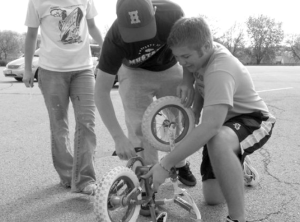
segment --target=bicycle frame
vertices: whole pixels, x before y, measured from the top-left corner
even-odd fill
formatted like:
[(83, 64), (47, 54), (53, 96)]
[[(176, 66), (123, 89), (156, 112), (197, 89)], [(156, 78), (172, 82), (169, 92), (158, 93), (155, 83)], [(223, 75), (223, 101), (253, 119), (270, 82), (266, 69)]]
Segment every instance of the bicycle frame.
[[(157, 216), (155, 211), (155, 207), (160, 205), (164, 205), (170, 203), (175, 203), (181, 207), (189, 212), (194, 211), (196, 217), (195, 221), (201, 221), (201, 215), (199, 210), (196, 204), (193, 199), (186, 190), (179, 187), (178, 184), (177, 171), (173, 171), (171, 177), (171, 181), (173, 185), (174, 193), (173, 198), (169, 198), (154, 200), (154, 192), (150, 184), (150, 178), (145, 179), (141, 177), (138, 178), (144, 180), (144, 184), (146, 196), (141, 200), (136, 200), (136, 196), (138, 196), (142, 191), (141, 187), (137, 187), (124, 197), (116, 197), (111, 199), (111, 204), (115, 206), (125, 206), (129, 204), (134, 202), (135, 204), (144, 205), (148, 205), (150, 210), (151, 218), (153, 222), (166, 222), (167, 217), (167, 213), (163, 212)], [(136, 170), (136, 175), (143, 175), (147, 173), (151, 167), (147, 166), (138, 166)], [(187, 201), (182, 198), (180, 197), (186, 197)], [(163, 218), (164, 219), (159, 221), (159, 218)]]
[[(171, 198), (155, 199), (155, 193), (152, 187), (152, 178), (146, 178), (141, 177), (150, 171), (151, 166), (145, 166), (144, 160), (140, 157), (135, 157), (128, 160), (126, 167), (119, 167), (114, 169), (106, 175), (101, 182), (102, 187), (97, 189), (97, 200), (96, 215), (99, 222), (111, 222), (112, 218), (109, 211), (116, 211), (120, 208), (130, 207), (130, 211), (126, 211), (123, 217), (126, 217), (126, 221), (132, 222), (137, 220), (141, 206), (148, 206), (149, 208), (145, 215), (149, 215), (149, 210), (152, 222), (167, 222), (167, 212), (162, 212), (157, 215), (154, 207), (170, 203), (174, 203), (191, 213), (192, 211), (196, 215), (191, 218), (195, 221), (201, 222), (201, 215), (199, 210), (191, 195), (190, 196), (186, 189), (183, 189), (178, 186), (178, 177), (175, 169), (171, 172), (170, 177), (173, 188), (173, 195)], [(182, 125), (178, 124), (177, 119), (169, 120), (167, 115), (162, 125), (161, 132), (164, 136), (165, 140), (161, 149), (159, 149), (162, 141), (157, 142), (151, 144), (157, 149), (164, 152), (171, 152), (175, 147), (176, 143), (175, 136), (180, 134)], [(145, 123), (143, 127), (143, 133), (151, 141), (158, 140), (159, 138), (153, 136), (153, 133), (157, 133), (152, 127), (154, 116), (158, 113), (156, 109), (162, 109), (169, 106), (168, 104), (173, 103), (180, 107), (182, 106), (178, 98), (167, 97), (157, 103), (154, 103), (146, 113), (143, 123)], [(184, 120), (190, 122), (190, 123), (184, 126), (188, 129), (183, 136), (185, 136), (193, 127), (194, 119), (192, 111), (182, 108), (182, 111), (185, 111)], [(135, 147), (136, 153), (144, 149), (140, 147)], [(142, 191), (146, 193), (143, 197)], [(120, 221), (118, 218), (113, 221)], [(117, 155), (115, 151), (113, 155)], [(170, 144), (166, 143), (167, 140)]]
[[(146, 193), (146, 197), (139, 203), (143, 205), (147, 204), (150, 208), (151, 218), (153, 222), (158, 222), (159, 217), (165, 217), (161, 222), (165, 222), (167, 218), (167, 214), (168, 213), (164, 212), (157, 217), (155, 211), (155, 206), (164, 205), (172, 202), (177, 204), (181, 207), (189, 212), (193, 210), (196, 215), (195, 221), (201, 221), (201, 215), (199, 210), (196, 204), (193, 199), (188, 193), (185, 189), (180, 188), (178, 185), (178, 179), (176, 170), (174, 170), (170, 176), (171, 177), (171, 181), (173, 185), (174, 194), (172, 198), (166, 199), (168, 198), (158, 200), (154, 200), (153, 196), (154, 192), (150, 184), (150, 178), (145, 179), (138, 176), (139, 178), (144, 180), (144, 184)], [(175, 143), (176, 123), (171, 122), (168, 126), (168, 133), (170, 145), (170, 149), (173, 150), (175, 147)], [(136, 175), (141, 175), (145, 174), (149, 171), (151, 167), (147, 167), (143, 166), (142, 167), (138, 166), (136, 170)], [(184, 200), (181, 196), (185, 197), (188, 201)]]

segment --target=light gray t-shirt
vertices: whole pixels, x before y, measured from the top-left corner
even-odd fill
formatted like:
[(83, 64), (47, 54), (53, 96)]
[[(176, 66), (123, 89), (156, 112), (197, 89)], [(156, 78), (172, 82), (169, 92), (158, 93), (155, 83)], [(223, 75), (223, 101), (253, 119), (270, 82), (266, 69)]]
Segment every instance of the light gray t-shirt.
[(256, 91), (250, 74), (246, 67), (223, 46), (217, 43), (214, 43), (214, 52), (205, 68), (198, 70), (194, 75), (196, 83), (196, 87), (204, 99), (204, 103), (203, 107), (219, 104), (226, 104), (230, 106), (227, 117), (225, 121), (235, 116), (243, 114), (261, 111), (264, 116), (269, 116), (269, 112), (265, 103)]

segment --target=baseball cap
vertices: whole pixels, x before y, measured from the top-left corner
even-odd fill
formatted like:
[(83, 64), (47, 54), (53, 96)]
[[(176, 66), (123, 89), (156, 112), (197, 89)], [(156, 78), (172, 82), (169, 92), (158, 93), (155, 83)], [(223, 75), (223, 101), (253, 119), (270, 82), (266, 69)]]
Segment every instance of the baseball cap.
[(156, 34), (156, 27), (155, 12), (151, 0), (118, 0), (116, 9), (117, 13), (118, 27), (123, 41), (127, 43), (136, 42), (153, 38)]

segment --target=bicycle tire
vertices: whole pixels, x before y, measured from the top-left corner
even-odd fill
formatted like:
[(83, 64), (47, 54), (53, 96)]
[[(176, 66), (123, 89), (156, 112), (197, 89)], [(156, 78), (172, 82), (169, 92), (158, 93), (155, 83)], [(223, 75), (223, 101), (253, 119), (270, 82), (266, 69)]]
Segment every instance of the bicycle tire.
[(170, 143), (161, 139), (156, 135), (154, 135), (155, 131), (153, 123), (157, 115), (163, 115), (158, 113), (165, 108), (174, 108), (180, 111), (184, 118), (184, 129), (182, 133), (175, 139), (175, 145), (179, 143), (195, 126), (195, 119), (193, 111), (189, 108), (182, 106), (180, 98), (172, 96), (167, 96), (159, 99), (150, 104), (150, 105), (146, 110), (143, 116), (142, 125), (142, 129), (143, 135), (146, 141), (159, 151), (168, 152), (170, 151)]
[[(121, 219), (119, 214), (122, 206), (115, 208), (119, 211), (114, 216), (118, 219), (116, 219), (109, 213), (113, 213), (114, 209), (110, 202), (110, 198), (113, 194), (114, 188), (117, 187), (121, 180), (129, 189), (128, 193), (134, 188), (139, 186), (139, 181), (137, 177), (132, 170), (126, 167), (122, 166), (117, 167), (112, 169), (107, 174), (103, 176), (96, 191), (94, 205), (94, 212), (96, 216), (96, 221), (101, 222), (116, 222), (120, 221), (129, 222), (136, 222), (137, 218), (138, 218), (141, 206), (134, 203), (133, 204), (129, 204), (127, 209), (124, 215)], [(141, 200), (141, 194), (140, 193), (136, 199)]]

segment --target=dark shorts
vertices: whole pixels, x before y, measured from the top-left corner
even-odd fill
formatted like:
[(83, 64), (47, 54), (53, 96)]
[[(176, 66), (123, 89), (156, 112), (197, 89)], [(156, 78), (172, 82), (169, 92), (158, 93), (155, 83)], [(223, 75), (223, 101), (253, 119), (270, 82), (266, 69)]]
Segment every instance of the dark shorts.
[[(275, 117), (271, 116), (263, 116), (263, 114), (259, 112), (254, 112), (256, 113), (245, 114), (234, 117), (228, 120), (223, 125), (229, 127), (234, 131), (238, 137), (240, 144), (241, 152), (242, 153), (238, 156), (242, 164), (246, 156), (252, 153), (256, 150), (260, 148), (267, 142), (271, 135), (275, 122)], [(200, 170), (202, 177), (202, 181), (209, 179), (215, 179), (215, 175), (214, 175), (207, 149), (207, 145), (205, 145), (203, 150), (202, 157), (202, 162)]]

